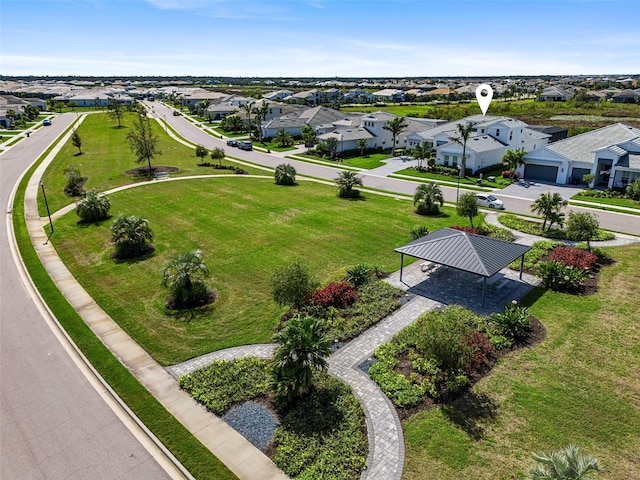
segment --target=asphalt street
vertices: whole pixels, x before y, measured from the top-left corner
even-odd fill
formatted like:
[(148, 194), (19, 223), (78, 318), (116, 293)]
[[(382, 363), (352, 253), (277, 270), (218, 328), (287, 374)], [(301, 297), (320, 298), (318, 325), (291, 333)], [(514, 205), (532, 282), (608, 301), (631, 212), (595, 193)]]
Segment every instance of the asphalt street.
[[(103, 389), (97, 391), (92, 384), (97, 384), (81, 361), (68, 353), (69, 347), (61, 334), (49, 325), (45, 315), (33, 300), (22, 280), (10, 249), (7, 224), (11, 216), (8, 212), (5, 219), (0, 225), (0, 478), (9, 480), (24, 479), (159, 479), (170, 478), (140, 441), (149, 442), (133, 427), (140, 437), (136, 437), (107, 403), (114, 403)], [(0, 204), (6, 209), (13, 186), (21, 175), (76, 118), (76, 114), (66, 114), (55, 118), (51, 126), (41, 128), (0, 156)]]
[[(158, 102), (147, 102), (152, 107), (154, 115), (167, 121), (172, 128), (182, 136), (193, 143), (200, 144), (210, 149), (216, 147), (223, 147), (227, 154), (239, 158), (258, 164), (274, 167), (283, 162), (283, 158), (275, 154), (270, 154), (254, 151), (246, 151), (227, 146), (225, 140), (214, 138), (181, 116), (173, 116), (173, 110)], [(640, 235), (640, 216), (572, 206), (567, 208), (563, 211), (589, 211), (597, 215), (601, 228), (634, 235)], [(413, 196), (419, 182), (397, 179), (374, 175), (360, 172), (365, 187), (380, 189), (390, 192)], [(331, 181), (337, 177), (339, 169), (290, 159), (286, 159), (300, 174), (309, 175)], [(531, 205), (534, 201), (529, 198), (502, 195), (498, 189), (492, 194), (504, 201), (507, 211), (515, 213), (531, 215)], [(443, 186), (442, 191), (446, 202), (455, 203), (456, 199), (457, 189)], [(460, 187), (460, 193), (467, 191)]]

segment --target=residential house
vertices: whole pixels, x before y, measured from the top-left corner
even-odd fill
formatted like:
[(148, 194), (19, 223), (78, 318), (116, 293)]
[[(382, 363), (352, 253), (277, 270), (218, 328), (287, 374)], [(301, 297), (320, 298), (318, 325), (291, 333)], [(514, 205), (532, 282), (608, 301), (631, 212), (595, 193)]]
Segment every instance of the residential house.
[(334, 122), (345, 118), (345, 114), (337, 110), (321, 106), (301, 110), (297, 110), (276, 118), (267, 121), (262, 124), (262, 135), (266, 138), (273, 138), (280, 129), (284, 129), (293, 136), (300, 136), (302, 128), (306, 125), (311, 125), (315, 128), (324, 124), (330, 124)]
[(375, 101), (375, 98), (373, 94), (363, 89), (356, 88), (350, 90), (344, 94), (344, 101), (354, 103), (370, 103)]
[(623, 103), (632, 104), (636, 103), (640, 104), (640, 92), (629, 89), (626, 89), (612, 96), (612, 103)]
[(573, 97), (573, 93), (568, 90), (562, 88), (558, 86), (552, 86), (544, 89), (543, 91), (537, 98), (538, 101), (567, 101)]
[(530, 151), (524, 156), (525, 164), (518, 171), (524, 179), (552, 182), (561, 184), (574, 183), (581, 183), (584, 174), (595, 174), (594, 185), (611, 188), (629, 183), (640, 175), (640, 129), (619, 123), (599, 129), (552, 143), (541, 148)]
[(271, 101), (282, 101), (286, 98), (291, 96), (295, 93), (294, 92), (289, 90), (277, 90), (279, 91), (271, 92), (267, 93), (263, 95), (263, 99), (264, 98)]
[(376, 101), (383, 102), (401, 102), (405, 100), (405, 92), (401, 90), (389, 88), (387, 89), (383, 89), (372, 93), (372, 94)]
[(313, 89), (312, 90), (304, 91), (296, 93), (290, 96), (283, 99), (288, 102), (301, 104), (312, 105), (318, 105), (324, 102), (324, 94), (321, 90)]

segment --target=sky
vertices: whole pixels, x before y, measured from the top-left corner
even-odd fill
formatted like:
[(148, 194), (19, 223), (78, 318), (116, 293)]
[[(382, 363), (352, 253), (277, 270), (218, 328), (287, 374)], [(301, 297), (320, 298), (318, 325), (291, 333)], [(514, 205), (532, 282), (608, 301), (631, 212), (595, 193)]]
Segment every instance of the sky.
[(0, 75), (153, 76), (310, 77), (411, 77), (640, 74), (640, 2), (636, 0), (501, 0), (497, 1), (411, 0), (0, 0)]

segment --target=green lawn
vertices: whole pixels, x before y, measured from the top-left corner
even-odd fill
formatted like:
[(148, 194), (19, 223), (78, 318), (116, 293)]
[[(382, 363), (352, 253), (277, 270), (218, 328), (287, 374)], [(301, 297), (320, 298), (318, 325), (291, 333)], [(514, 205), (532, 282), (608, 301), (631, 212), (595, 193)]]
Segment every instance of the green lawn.
[(475, 386), (472, 394), (448, 407), (439, 407), (413, 416), (403, 422), (406, 434), (406, 458), (405, 479), (423, 479), (427, 474), (434, 479), (515, 479), (530, 466), (530, 452), (548, 451), (574, 443), (599, 459), (606, 472), (599, 479), (640, 478), (640, 343), (637, 304), (640, 288), (635, 276), (640, 266), (640, 245), (608, 250), (618, 262), (601, 272), (599, 293), (588, 297), (574, 296), (550, 291), (536, 290), (527, 298), (531, 313), (541, 320), (547, 329), (547, 339), (540, 345), (520, 350), (503, 358), (490, 376)]
[(600, 205), (622, 206), (623, 207), (637, 209), (640, 213), (640, 202), (633, 200), (629, 198), (607, 198), (590, 196), (586, 195), (577, 194), (572, 196), (570, 200), (577, 200), (589, 202)]
[[(132, 114), (125, 114), (122, 120), (122, 128), (117, 128), (117, 123), (108, 118), (107, 114), (89, 114), (78, 129), (82, 142), (82, 154), (78, 156), (78, 149), (68, 141), (63, 147), (46, 171), (43, 177), (50, 209), (54, 212), (76, 200), (65, 195), (64, 188), (66, 181), (64, 170), (71, 165), (77, 167), (83, 177), (89, 177), (84, 186), (85, 190), (93, 190), (104, 191), (122, 185), (140, 182), (147, 179), (125, 174), (126, 171), (145, 165), (136, 163), (134, 154), (129, 150), (126, 136), (132, 124)], [(154, 132), (159, 138), (159, 147), (162, 153), (152, 161), (152, 166), (177, 166), (181, 171), (170, 174), (170, 177), (208, 174), (213, 175), (231, 172), (198, 166), (199, 160), (195, 155), (195, 150), (175, 141), (168, 136), (164, 128), (155, 121), (150, 121)], [(39, 211), (42, 216), (47, 213), (41, 194), (39, 200)], [(242, 167), (251, 173), (264, 174), (264, 171), (256, 170), (249, 167)], [(225, 153), (231, 153), (229, 146)], [(212, 161), (208, 156), (204, 161)]]
[[(306, 182), (294, 187), (278, 187), (269, 179), (233, 177), (175, 182), (159, 182), (111, 195), (113, 219), (122, 214), (138, 214), (147, 219), (155, 235), (156, 255), (144, 261), (116, 264), (109, 257), (113, 250), (109, 232), (112, 220), (96, 225), (78, 225), (76, 215), (71, 213), (56, 221), (52, 240), (59, 254), (74, 274), (104, 309), (139, 343), (162, 364), (172, 364), (195, 356), (231, 346), (270, 341), (274, 326), (283, 312), (270, 298), (269, 280), (276, 267), (300, 258), (322, 282), (342, 278), (345, 268), (360, 263), (379, 266), (388, 272), (398, 269), (399, 256), (392, 250), (409, 240), (409, 231), (417, 225), (427, 225), (431, 231), (446, 225), (465, 225), (468, 221), (459, 217), (449, 208), (441, 218), (421, 217), (414, 213), (410, 202), (369, 194), (361, 201), (339, 200), (333, 187)], [(209, 313), (191, 321), (166, 314), (163, 304), (168, 291), (160, 286), (162, 268), (172, 254), (198, 248), (202, 250), (212, 275), (211, 283), (221, 296)]]
[[(404, 175), (418, 178), (429, 179), (438, 181), (449, 182), (453, 184), (457, 184), (458, 178), (454, 176), (449, 176), (427, 172), (421, 172), (414, 169), (406, 169), (395, 172), (396, 175)], [(501, 189), (511, 184), (510, 179), (505, 179), (500, 176), (496, 176), (495, 182), (490, 182), (483, 178), (482, 183), (478, 183), (475, 178), (460, 178), (460, 185), (467, 185)]]
[(373, 169), (386, 165), (383, 161), (391, 158), (390, 154), (384, 153), (378, 153), (366, 156), (347, 158), (343, 159), (342, 163), (338, 163), (338, 160), (333, 160), (327, 157), (321, 157), (316, 155), (306, 154), (300, 154), (296, 155), (296, 158), (301, 159), (305, 158), (338, 166), (340, 165), (365, 169)]

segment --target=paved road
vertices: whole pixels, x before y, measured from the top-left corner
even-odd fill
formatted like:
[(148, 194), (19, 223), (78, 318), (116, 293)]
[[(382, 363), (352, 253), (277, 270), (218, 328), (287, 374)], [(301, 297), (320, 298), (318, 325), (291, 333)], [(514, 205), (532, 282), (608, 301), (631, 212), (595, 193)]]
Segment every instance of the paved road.
[[(159, 102), (147, 102), (153, 109), (155, 115), (165, 120), (183, 137), (197, 144), (202, 144), (208, 148), (223, 147), (227, 154), (259, 164), (274, 167), (283, 162), (282, 157), (276, 154), (269, 154), (253, 151), (245, 151), (227, 146), (225, 141), (214, 138), (180, 116), (173, 116), (170, 108), (166, 107)], [(596, 213), (602, 228), (634, 235), (640, 235), (640, 216), (591, 209), (571, 206), (564, 210), (589, 211)], [(401, 194), (413, 196), (418, 182), (389, 178), (369, 173), (361, 173), (365, 187), (380, 189)], [(325, 179), (332, 180), (337, 177), (339, 170), (335, 168), (318, 165), (287, 159), (286, 162), (294, 166), (299, 173)], [(531, 199), (506, 196), (497, 191), (493, 194), (504, 201), (509, 211), (516, 213), (531, 215)], [(445, 202), (456, 202), (456, 188), (448, 187), (442, 187)], [(460, 188), (461, 193), (467, 190)]]
[[(139, 441), (108, 405), (103, 397), (110, 401), (104, 389), (99, 393), (82, 372), (85, 368), (69, 355), (22, 283), (10, 250), (6, 221), (1, 221), (0, 229), (0, 478), (9, 480), (24, 479), (162, 479), (170, 477), (140, 442), (148, 442), (143, 435)], [(75, 118), (74, 113), (55, 118), (52, 127), (41, 128), (0, 156), (0, 203), (5, 209), (13, 186), (22, 173)]]

